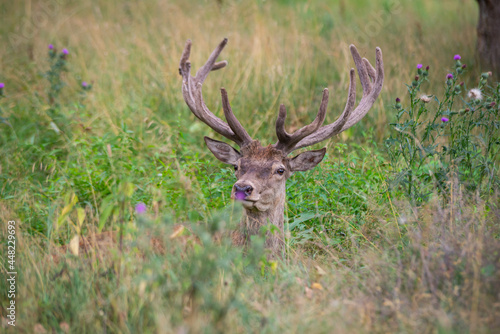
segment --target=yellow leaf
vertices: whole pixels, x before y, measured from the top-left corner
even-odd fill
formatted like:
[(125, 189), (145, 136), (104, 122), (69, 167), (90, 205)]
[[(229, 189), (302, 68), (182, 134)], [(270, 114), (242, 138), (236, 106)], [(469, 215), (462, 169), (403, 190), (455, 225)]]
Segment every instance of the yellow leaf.
[(69, 249), (70, 251), (73, 255), (78, 256), (79, 254), (79, 235), (75, 235), (71, 240), (69, 244)]
[(319, 265), (315, 265), (315, 269), (316, 268), (319, 275), (322, 276), (326, 275), (326, 273)]
[(85, 210), (82, 208), (77, 208), (77, 222), (79, 227), (81, 227), (85, 218), (86, 214), (85, 215)]
[(176, 238), (177, 237), (182, 234), (183, 230), (184, 232), (184, 226), (182, 225), (180, 225), (174, 228), (174, 232), (171, 234), (169, 238), (172, 239)]
[(312, 289), (319, 290), (323, 290), (323, 288), (321, 284), (319, 283), (313, 283), (311, 286)]

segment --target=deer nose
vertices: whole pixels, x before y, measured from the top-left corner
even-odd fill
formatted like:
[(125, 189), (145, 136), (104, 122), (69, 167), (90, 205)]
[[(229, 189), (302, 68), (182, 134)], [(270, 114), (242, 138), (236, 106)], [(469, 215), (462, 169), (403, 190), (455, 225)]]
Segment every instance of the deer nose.
[[(244, 199), (242, 198), (238, 198), (242, 195), (246, 196), (244, 197), (250, 196), (253, 190), (253, 187), (249, 185), (241, 185), (235, 184), (234, 187), (237, 199)], [(237, 195), (242, 194), (239, 196)]]

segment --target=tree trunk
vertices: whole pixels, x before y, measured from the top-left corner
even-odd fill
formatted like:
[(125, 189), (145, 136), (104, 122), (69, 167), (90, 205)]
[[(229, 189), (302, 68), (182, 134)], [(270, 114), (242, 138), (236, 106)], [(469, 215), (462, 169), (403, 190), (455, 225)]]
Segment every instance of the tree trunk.
[(477, 47), (480, 59), (486, 69), (490, 69), (495, 73), (497, 78), (500, 78), (500, 0), (477, 0), (479, 7), (479, 17), (477, 29), (478, 41)]

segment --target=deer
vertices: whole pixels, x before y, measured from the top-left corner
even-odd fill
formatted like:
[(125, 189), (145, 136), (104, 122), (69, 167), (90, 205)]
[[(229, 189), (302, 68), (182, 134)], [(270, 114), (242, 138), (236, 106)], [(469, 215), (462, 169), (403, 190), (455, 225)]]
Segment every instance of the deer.
[(384, 78), (382, 52), (380, 48), (376, 47), (376, 61), (375, 69), (366, 58), (361, 58), (355, 46), (351, 44), (349, 48), (356, 67), (361, 84), (363, 95), (355, 109), (356, 89), (355, 70), (351, 67), (349, 88), (345, 108), (339, 118), (331, 124), (324, 125), (329, 97), (329, 90), (324, 88), (321, 102), (315, 119), (309, 124), (292, 133), (288, 133), (285, 128), (287, 112), (284, 104), (280, 105), (275, 127), (278, 141), (265, 147), (251, 137), (235, 116), (231, 108), (226, 90), (221, 88), (222, 107), (226, 122), (214, 115), (205, 104), (202, 93), (202, 85), (210, 72), (221, 69), (228, 65), (227, 61), (216, 61), (229, 40), (225, 38), (214, 50), (204, 65), (192, 77), (190, 58), (192, 42), (187, 40), (179, 63), (179, 73), (182, 77), (182, 94), (186, 104), (196, 117), (219, 134), (238, 145), (239, 150), (228, 144), (205, 136), (204, 140), (211, 153), (219, 160), (234, 167), (236, 179), (231, 191), (231, 198), (242, 203), (244, 209), (241, 221), (236, 231), (231, 232), (232, 245), (243, 246), (248, 245), (251, 236), (259, 234), (263, 226), (274, 225), (278, 229), (268, 228), (265, 237), (265, 247), (274, 255), (280, 254), (284, 248), (284, 216), (286, 193), (286, 181), (295, 172), (310, 170), (318, 165), (325, 156), (326, 148), (306, 151), (293, 157), (288, 157), (292, 152), (324, 141), (348, 129), (360, 121), (372, 107), (382, 89)]

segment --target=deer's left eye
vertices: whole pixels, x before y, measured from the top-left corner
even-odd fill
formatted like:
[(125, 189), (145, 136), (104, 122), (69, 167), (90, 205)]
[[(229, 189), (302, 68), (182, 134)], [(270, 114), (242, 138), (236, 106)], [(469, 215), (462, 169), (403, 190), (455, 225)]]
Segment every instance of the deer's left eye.
[(279, 175), (283, 175), (285, 171), (285, 169), (284, 168), (280, 168), (275, 172)]

